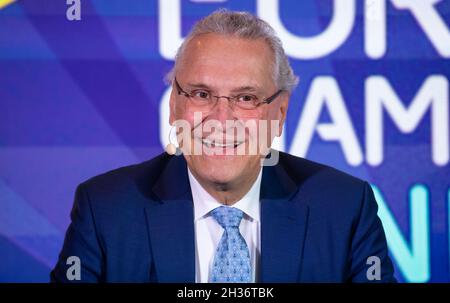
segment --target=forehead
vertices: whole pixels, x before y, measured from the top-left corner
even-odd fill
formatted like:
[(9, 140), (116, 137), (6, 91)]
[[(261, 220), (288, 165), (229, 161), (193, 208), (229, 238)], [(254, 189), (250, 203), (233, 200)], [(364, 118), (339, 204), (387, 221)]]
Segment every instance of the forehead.
[(233, 87), (237, 85), (271, 86), (272, 82), (272, 70), (273, 54), (271, 49), (263, 39), (246, 39), (215, 34), (204, 34), (196, 37), (187, 43), (183, 55), (178, 63), (177, 70), (177, 77), (181, 78), (187, 81), (201, 82), (212, 86), (216, 85)]

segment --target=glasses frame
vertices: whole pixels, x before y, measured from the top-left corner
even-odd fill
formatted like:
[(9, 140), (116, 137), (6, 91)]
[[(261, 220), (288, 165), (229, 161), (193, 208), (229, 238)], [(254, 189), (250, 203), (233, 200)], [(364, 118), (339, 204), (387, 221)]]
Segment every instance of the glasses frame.
[[(255, 109), (261, 105), (264, 104), (269, 104), (275, 100), (284, 90), (280, 89), (279, 90), (269, 97), (264, 99), (258, 103), (255, 107)], [(180, 85), (177, 80), (175, 76), (174, 78), (174, 82), (178, 93), (178, 95), (183, 95), (188, 98), (193, 98), (194, 96), (190, 93), (186, 92)], [(213, 97), (217, 99), (224, 98), (228, 99), (228, 102), (233, 104), (234, 107), (235, 103), (233, 100), (237, 97), (229, 96), (217, 96), (211, 95), (211, 97)], [(246, 110), (252, 110), (250, 109), (243, 109)]]

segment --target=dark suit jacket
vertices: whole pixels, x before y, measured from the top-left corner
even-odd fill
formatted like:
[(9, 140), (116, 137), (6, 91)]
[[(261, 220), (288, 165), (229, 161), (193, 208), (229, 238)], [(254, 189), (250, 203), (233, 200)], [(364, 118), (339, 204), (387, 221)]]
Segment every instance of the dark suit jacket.
[[(76, 191), (70, 223), (59, 259), (51, 275), (51, 281), (66, 282), (67, 260), (68, 256), (79, 256), (81, 263), (81, 281), (86, 282), (195, 282), (195, 249), (193, 204), (185, 159), (181, 156), (162, 155), (143, 163), (118, 169), (95, 177), (79, 185)], [(377, 256), (381, 261), (381, 281), (394, 281), (392, 264), (389, 258), (382, 224), (377, 215), (377, 205), (369, 184), (335, 169), (281, 152), (277, 166), (267, 166), (263, 168), (260, 197), (261, 209), (261, 245), (260, 282), (367, 282), (366, 272), (373, 263), (366, 264), (368, 257)]]

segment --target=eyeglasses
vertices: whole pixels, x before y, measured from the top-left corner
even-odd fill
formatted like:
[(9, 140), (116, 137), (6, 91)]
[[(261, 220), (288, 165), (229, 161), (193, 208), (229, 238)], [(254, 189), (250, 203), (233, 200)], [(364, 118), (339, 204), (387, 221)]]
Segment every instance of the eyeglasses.
[(196, 89), (189, 92), (184, 91), (181, 87), (176, 78), (175, 77), (174, 82), (179, 95), (182, 95), (188, 98), (192, 103), (194, 105), (200, 108), (207, 109), (212, 109), (220, 98), (227, 98), (233, 110), (235, 106), (244, 110), (250, 110), (255, 109), (262, 104), (269, 104), (277, 98), (284, 90), (279, 90), (274, 94), (268, 98), (262, 99), (255, 95), (247, 93), (243, 93), (232, 96), (215, 96), (211, 94), (211, 92), (205, 89)]

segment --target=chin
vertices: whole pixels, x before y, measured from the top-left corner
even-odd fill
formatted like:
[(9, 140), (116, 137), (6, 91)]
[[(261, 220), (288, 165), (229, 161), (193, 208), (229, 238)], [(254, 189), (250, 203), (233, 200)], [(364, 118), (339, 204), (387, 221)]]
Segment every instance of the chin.
[(224, 184), (234, 180), (239, 176), (243, 169), (243, 163), (241, 159), (237, 159), (236, 156), (228, 156), (224, 155), (216, 156), (212, 156), (202, 155), (193, 161), (193, 165), (198, 174), (203, 178), (215, 183)]

